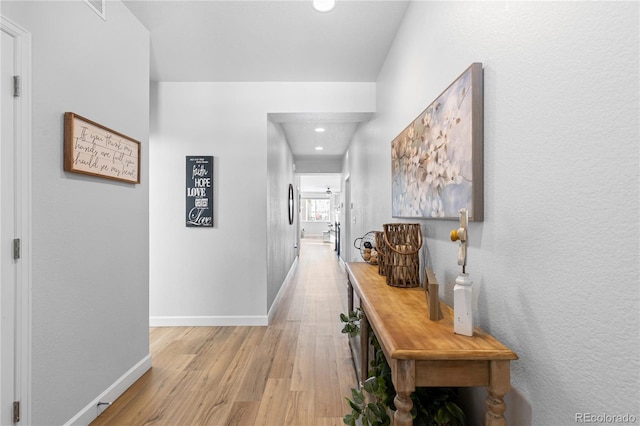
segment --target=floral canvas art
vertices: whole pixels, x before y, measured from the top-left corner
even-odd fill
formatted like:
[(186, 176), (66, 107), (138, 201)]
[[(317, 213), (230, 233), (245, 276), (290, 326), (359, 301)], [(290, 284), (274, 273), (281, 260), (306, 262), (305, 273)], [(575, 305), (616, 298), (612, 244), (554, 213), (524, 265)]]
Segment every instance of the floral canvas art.
[(392, 217), (415, 218), (458, 219), (459, 209), (466, 208), (469, 212), (469, 220), (483, 221), (483, 96), (482, 63), (474, 63), (460, 76), (406, 128), (392, 142)]

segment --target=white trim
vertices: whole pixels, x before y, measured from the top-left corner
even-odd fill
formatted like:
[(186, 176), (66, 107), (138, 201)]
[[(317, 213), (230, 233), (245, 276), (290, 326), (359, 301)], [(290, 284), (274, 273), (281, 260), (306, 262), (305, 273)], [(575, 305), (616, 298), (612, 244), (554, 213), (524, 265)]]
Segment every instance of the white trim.
[(21, 85), (20, 102), (16, 109), (15, 124), (18, 140), (16, 152), (16, 184), (17, 188), (16, 207), (16, 226), (17, 238), (21, 238), (21, 257), (17, 271), (18, 287), (16, 309), (17, 322), (16, 327), (17, 336), (16, 347), (16, 396), (21, 402), (21, 424), (31, 424), (31, 290), (32, 286), (31, 275), (31, 235), (32, 221), (31, 148), (32, 143), (31, 126), (31, 58), (32, 54), (31, 33), (1, 15), (0, 20), (1, 30), (13, 37), (16, 43), (15, 56), (16, 74), (20, 75)]
[(152, 367), (152, 362), (150, 353), (135, 365), (97, 397), (86, 406), (71, 419), (64, 426), (79, 425), (88, 425), (109, 406), (108, 405), (98, 406), (98, 403), (105, 402), (110, 404), (120, 396), (146, 372)]
[(101, 6), (101, 10), (96, 7), (90, 0), (84, 0), (87, 5), (99, 16), (105, 21), (107, 20), (106, 17), (106, 0), (100, 0)]
[(153, 316), (149, 318), (150, 327), (176, 327), (191, 326), (195, 327), (200, 326), (268, 326), (268, 318), (265, 314), (260, 316)]
[(299, 257), (296, 257), (287, 274), (274, 301), (271, 306), (268, 313), (268, 322), (271, 323), (274, 315), (281, 300), (288, 286), (292, 280), (293, 275), (297, 267)]

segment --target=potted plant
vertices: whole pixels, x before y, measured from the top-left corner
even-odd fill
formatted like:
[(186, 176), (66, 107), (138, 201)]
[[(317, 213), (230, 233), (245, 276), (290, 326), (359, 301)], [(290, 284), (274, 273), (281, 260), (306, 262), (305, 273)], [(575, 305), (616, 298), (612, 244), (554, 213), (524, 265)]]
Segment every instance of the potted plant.
[[(391, 370), (373, 330), (369, 329), (370, 343), (374, 349), (374, 356), (370, 364), (369, 377), (363, 384), (362, 389), (351, 388), (351, 398), (345, 398), (352, 411), (343, 417), (343, 422), (348, 425), (355, 426), (360, 419), (362, 426), (376, 425), (385, 426), (390, 425), (391, 414), (395, 409), (394, 400), (396, 393), (391, 376)], [(456, 403), (457, 393), (456, 388), (443, 388), (419, 387), (410, 395), (413, 403), (412, 414), (414, 426), (465, 426), (465, 414)], [(345, 325), (342, 332), (352, 337), (359, 335), (360, 327), (361, 312), (358, 308), (347, 315), (341, 313), (340, 318)]]

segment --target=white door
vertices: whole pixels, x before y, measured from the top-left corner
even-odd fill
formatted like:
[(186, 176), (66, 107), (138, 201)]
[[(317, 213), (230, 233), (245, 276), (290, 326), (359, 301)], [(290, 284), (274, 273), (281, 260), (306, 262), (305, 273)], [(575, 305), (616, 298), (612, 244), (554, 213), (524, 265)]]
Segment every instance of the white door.
[[(30, 424), (31, 319), (30, 239), (31, 231), (31, 183), (30, 101), (30, 68), (31, 44), (29, 32), (0, 16), (1, 37), (0, 64), (1, 71), (0, 80), (0, 252), (0, 425)], [(14, 92), (14, 79), (16, 75), (21, 76), (19, 92)], [(15, 250), (14, 241), (19, 241), (19, 249)], [(14, 409), (14, 402), (19, 403), (17, 413)]]
[(1, 111), (0, 178), (0, 200), (1, 204), (0, 215), (0, 325), (0, 398), (1, 402), (0, 413), (0, 425), (13, 424), (13, 403), (16, 399), (16, 307), (17, 285), (17, 262), (14, 258), (14, 240), (16, 234), (15, 177), (14, 169), (15, 157), (15, 115), (13, 89), (13, 77), (15, 73), (15, 53), (14, 38), (2, 30), (1, 59)]

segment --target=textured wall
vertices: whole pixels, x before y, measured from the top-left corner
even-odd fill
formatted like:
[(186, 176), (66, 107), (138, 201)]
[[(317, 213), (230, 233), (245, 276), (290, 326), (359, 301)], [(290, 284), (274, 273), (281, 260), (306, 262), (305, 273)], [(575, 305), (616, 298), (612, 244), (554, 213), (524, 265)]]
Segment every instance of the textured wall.
[[(2, 2), (2, 14), (32, 33), (32, 207), (32, 425), (64, 424), (149, 353), (148, 338), (148, 188), (149, 34), (121, 2), (108, 2), (106, 23), (83, 2)], [(63, 118), (64, 111), (73, 111), (142, 142), (141, 184), (134, 185), (64, 172), (62, 168)]]
[[(298, 193), (293, 170), (293, 156), (281, 126), (277, 123), (269, 122), (267, 124), (267, 197), (268, 201), (267, 218), (267, 309), (270, 309), (297, 254), (296, 245), (297, 241), (296, 228), (296, 223), (298, 219)], [(289, 223), (289, 207), (288, 200), (290, 183), (294, 189), (294, 224)]]
[[(575, 423), (575, 413), (640, 414), (638, 410), (639, 388), (638, 278), (639, 274), (639, 3), (628, 2), (412, 2), (377, 81), (378, 113), (368, 125), (362, 126), (350, 148), (346, 168), (351, 177), (356, 218), (355, 234), (378, 228), (391, 219), (390, 142), (473, 61), (484, 63), (485, 113), (485, 222), (471, 224), (468, 267), (475, 284), (478, 323), (517, 352), (521, 359), (512, 365), (512, 391), (507, 415), (513, 424), (558, 425)], [(452, 287), (457, 274), (456, 245), (448, 240), (448, 232), (458, 224), (452, 221), (423, 221), (428, 253), (423, 254), (444, 286), (441, 296), (452, 303)], [(484, 390), (477, 390), (471, 401), (474, 421), (483, 410)]]

